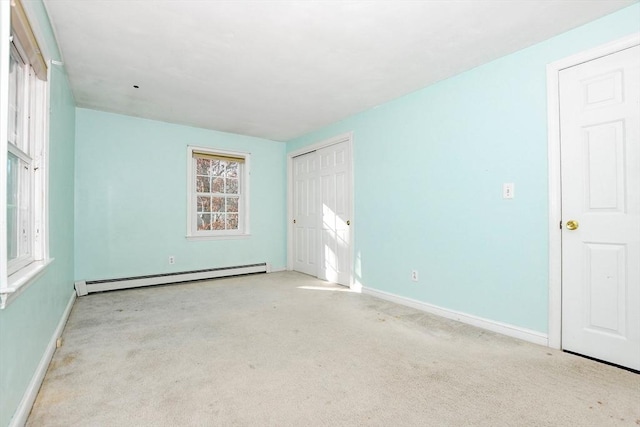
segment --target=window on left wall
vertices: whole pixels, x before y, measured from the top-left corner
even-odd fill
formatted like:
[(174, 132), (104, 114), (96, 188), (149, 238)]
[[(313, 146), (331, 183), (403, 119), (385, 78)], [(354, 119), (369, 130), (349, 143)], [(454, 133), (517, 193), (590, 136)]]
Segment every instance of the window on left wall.
[[(2, 199), (6, 226), (2, 232), (3, 242), (2, 273), (0, 279), (0, 309), (4, 307), (40, 275), (48, 263), (46, 190), (47, 186), (47, 106), (48, 102), (47, 67), (21, 3), (16, 0), (11, 2), (10, 25), (11, 30), (5, 45), (9, 47), (8, 55), (3, 55), (2, 59), (8, 81), (2, 82), (7, 94), (2, 97), (2, 110), (6, 112), (2, 138), (2, 149), (7, 158), (0, 164), (1, 172), (6, 178), (5, 195)], [(2, 39), (7, 38), (7, 33), (2, 33)]]

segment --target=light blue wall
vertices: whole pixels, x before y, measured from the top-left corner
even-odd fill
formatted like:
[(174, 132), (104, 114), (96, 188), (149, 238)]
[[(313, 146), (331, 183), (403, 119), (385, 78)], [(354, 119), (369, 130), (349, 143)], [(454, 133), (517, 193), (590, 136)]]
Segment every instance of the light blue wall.
[[(0, 311), (0, 426), (8, 425), (28, 386), (73, 292), (74, 188), (74, 164), (75, 102), (71, 93), (65, 73), (60, 67), (54, 66), (51, 71), (50, 89), (49, 196), (49, 220), (50, 254), (55, 260), (37, 282), (33, 284), (7, 308)], [(48, 51), (57, 55), (57, 49), (41, 2), (32, 3), (37, 19), (32, 23), (45, 35)], [(58, 56), (52, 58), (59, 60)]]
[[(271, 263), (274, 269), (285, 268), (285, 197), (283, 189), (285, 180), (285, 147), (284, 143), (78, 108), (76, 127), (76, 241), (75, 276), (78, 281), (124, 277), (265, 262)], [(187, 205), (186, 145), (192, 145), (251, 152), (250, 205), (251, 238), (238, 240), (186, 241)], [(175, 255), (176, 263), (169, 266), (167, 258)]]
[[(546, 64), (640, 30), (640, 6), (635, 5), (534, 46), (502, 58), (289, 142), (288, 152), (350, 130), (354, 132), (355, 229), (356, 279), (365, 286), (488, 319), (546, 333), (548, 310), (548, 245)], [(515, 182), (515, 200), (502, 200), (502, 185), (506, 182)], [(420, 282), (410, 282), (411, 269), (418, 269)]]

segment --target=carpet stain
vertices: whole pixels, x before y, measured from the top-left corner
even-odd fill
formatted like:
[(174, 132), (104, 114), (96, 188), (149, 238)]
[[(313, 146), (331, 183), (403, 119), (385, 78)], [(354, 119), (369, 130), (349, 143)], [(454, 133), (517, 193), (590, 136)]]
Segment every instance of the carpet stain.
[(67, 401), (70, 399), (75, 399), (76, 395), (73, 391), (62, 388), (55, 393), (51, 393), (44, 396), (42, 400), (41, 405), (54, 405), (63, 402)]
[(56, 369), (65, 367), (69, 365), (74, 362), (76, 358), (76, 354), (71, 354), (63, 357), (62, 360), (57, 361), (59, 360), (52, 361), (51, 366), (52, 368), (56, 368)]

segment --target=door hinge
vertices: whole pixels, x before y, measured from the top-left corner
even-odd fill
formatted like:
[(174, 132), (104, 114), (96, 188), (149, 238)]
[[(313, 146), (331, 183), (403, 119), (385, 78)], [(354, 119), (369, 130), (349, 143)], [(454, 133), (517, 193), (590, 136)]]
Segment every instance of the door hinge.
[(560, 221), (559, 224), (559, 229), (563, 230), (562, 229), (562, 221)]

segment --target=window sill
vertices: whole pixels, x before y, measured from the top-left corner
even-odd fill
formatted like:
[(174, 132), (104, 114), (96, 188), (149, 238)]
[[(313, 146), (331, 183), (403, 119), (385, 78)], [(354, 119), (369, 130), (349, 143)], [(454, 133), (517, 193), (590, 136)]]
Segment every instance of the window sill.
[(0, 309), (4, 309), (7, 307), (45, 272), (46, 268), (54, 261), (54, 258), (50, 258), (42, 261), (36, 261), (21, 269), (8, 277), (8, 283), (6, 288), (0, 290)]
[(246, 239), (252, 236), (249, 234), (241, 234), (233, 235), (202, 235), (201, 236), (187, 235), (186, 239), (190, 241), (197, 241), (218, 240), (227, 240)]

